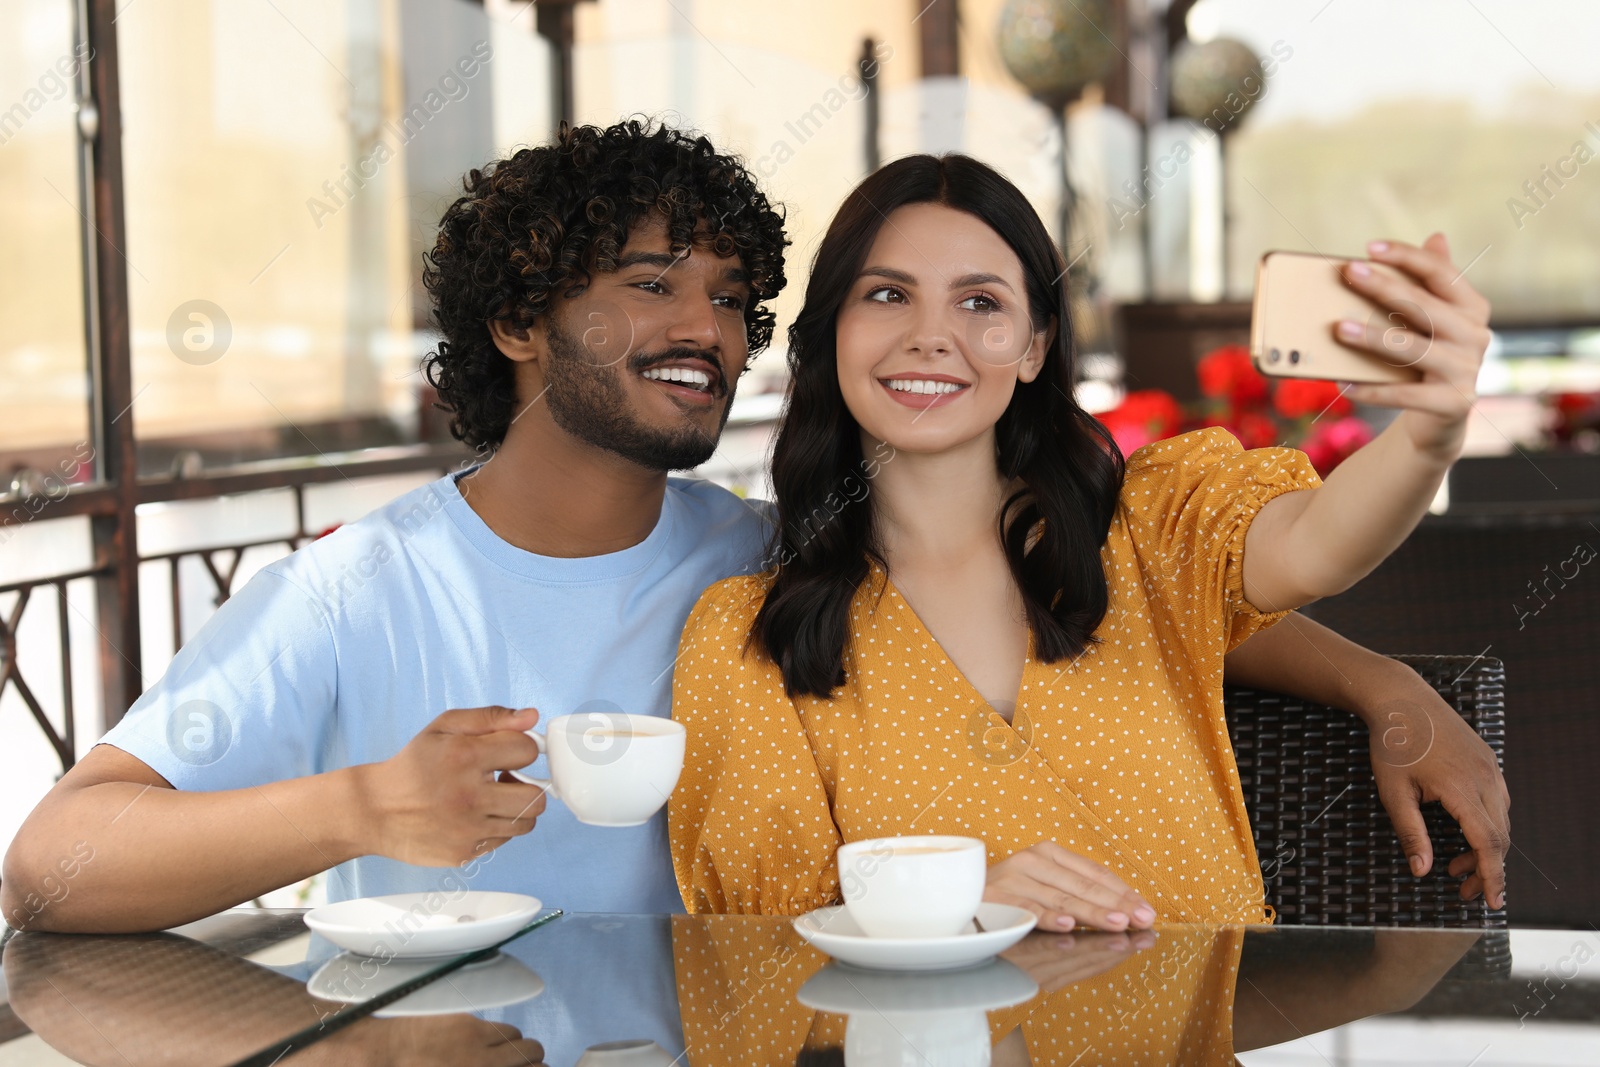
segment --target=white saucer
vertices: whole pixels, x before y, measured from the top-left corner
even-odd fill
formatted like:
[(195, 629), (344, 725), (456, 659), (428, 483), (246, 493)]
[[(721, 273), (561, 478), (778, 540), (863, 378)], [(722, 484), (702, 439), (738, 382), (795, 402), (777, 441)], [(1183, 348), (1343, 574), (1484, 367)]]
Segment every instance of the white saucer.
[(980, 1011), (984, 1012), (1007, 1008), (1033, 998), (1039, 991), (1039, 986), (1025, 971), (1008, 961), (996, 959), (985, 964), (957, 970), (911, 973), (863, 970), (841, 962), (829, 964), (806, 981), (797, 992), (797, 1000), (806, 1007), (835, 1014)]
[(410, 893), (348, 900), (315, 908), (303, 917), (308, 927), (337, 946), (360, 955), (403, 959), (452, 956), (479, 950), (501, 942), (532, 921), (543, 906), (538, 899), (525, 895), (501, 892), (468, 891), (459, 893)]
[(981, 903), (976, 916), (983, 929), (981, 933), (975, 929), (950, 937), (922, 939), (871, 938), (865, 935), (844, 906), (823, 907), (793, 920), (795, 929), (804, 940), (841, 962), (876, 970), (945, 970), (971, 966), (988, 960), (1018, 942), (1032, 930), (1037, 918), (1026, 909), (995, 903)]
[[(467, 1013), (512, 1005), (540, 995), (546, 987), (539, 975), (515, 958), (496, 953), (489, 959), (466, 965), (374, 1013), (380, 1017), (394, 1017)], [(307, 991), (316, 998), (343, 1003), (361, 1003), (423, 975), (442, 965), (439, 959), (396, 959), (383, 962), (374, 957), (343, 953), (325, 962), (307, 982)]]

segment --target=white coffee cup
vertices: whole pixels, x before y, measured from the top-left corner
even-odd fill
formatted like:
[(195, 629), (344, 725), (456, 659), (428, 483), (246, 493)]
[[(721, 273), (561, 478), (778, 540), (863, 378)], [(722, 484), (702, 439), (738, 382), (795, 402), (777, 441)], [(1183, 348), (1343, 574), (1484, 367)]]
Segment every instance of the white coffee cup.
[(981, 903), (987, 876), (986, 844), (980, 839), (954, 836), (912, 836), (856, 841), (838, 848), (837, 859), (841, 888), (848, 913), (869, 937), (915, 939), (946, 937), (960, 934), (968, 927)]
[(559, 716), (548, 721), (544, 734), (529, 731), (549, 763), (550, 779), (539, 779), (512, 769), (512, 776), (541, 788), (567, 805), (581, 822), (599, 826), (623, 827), (642, 825), (665, 804), (680, 775), (685, 753), (686, 733), (682, 724), (657, 716), (598, 711)]

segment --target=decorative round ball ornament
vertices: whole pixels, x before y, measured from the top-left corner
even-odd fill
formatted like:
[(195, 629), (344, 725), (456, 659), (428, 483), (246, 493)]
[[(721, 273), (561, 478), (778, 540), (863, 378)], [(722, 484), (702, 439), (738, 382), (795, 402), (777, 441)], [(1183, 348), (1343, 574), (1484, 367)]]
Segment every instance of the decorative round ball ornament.
[(1263, 93), (1265, 82), (1261, 61), (1249, 46), (1235, 39), (1218, 38), (1202, 43), (1184, 42), (1174, 54), (1170, 68), (1171, 104), (1176, 114), (1206, 123), (1219, 131), (1235, 124)]
[(1009, 72), (1033, 95), (1064, 106), (1088, 84), (1106, 76), (1117, 53), (1112, 37), (1115, 24), (1112, 0), (1008, 0), (1000, 13), (997, 38), (1000, 55)]

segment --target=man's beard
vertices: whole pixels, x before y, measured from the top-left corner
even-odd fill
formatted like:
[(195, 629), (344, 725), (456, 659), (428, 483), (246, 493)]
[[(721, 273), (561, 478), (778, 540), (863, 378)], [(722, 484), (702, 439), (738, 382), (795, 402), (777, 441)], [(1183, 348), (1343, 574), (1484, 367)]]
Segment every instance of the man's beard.
[[(729, 412), (736, 384), (723, 375), (720, 360), (702, 351), (682, 348), (633, 355), (620, 364), (598, 365), (583, 344), (551, 320), (546, 330), (550, 354), (545, 370), (546, 389), (544, 399), (556, 424), (572, 436), (650, 470), (667, 471), (692, 469), (711, 459)], [(718, 365), (719, 374), (711, 392), (725, 401), (716, 431), (709, 433), (690, 423), (666, 431), (645, 425), (636, 418), (621, 376), (685, 358), (706, 359)]]

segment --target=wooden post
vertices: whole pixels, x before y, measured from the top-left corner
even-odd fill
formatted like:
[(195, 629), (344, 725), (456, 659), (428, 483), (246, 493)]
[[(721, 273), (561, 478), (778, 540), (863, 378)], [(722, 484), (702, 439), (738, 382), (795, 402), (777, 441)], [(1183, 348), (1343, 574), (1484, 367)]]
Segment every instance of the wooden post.
[(84, 33), (91, 50), (87, 66), (89, 98), (80, 113), (80, 133), (87, 145), (84, 208), (87, 227), (84, 264), (90, 358), (94, 376), (92, 421), (98, 478), (115, 491), (115, 511), (91, 519), (96, 566), (102, 570), (96, 585), (103, 730), (115, 725), (142, 691), (136, 507), (138, 466), (134, 427), (127, 272), (118, 57), (115, 0), (87, 0)]
[(554, 50), (552, 69), (553, 125), (558, 128), (562, 122), (572, 124), (575, 120), (575, 100), (573, 70), (573, 48), (575, 37), (574, 5), (587, 0), (535, 0), (535, 27), (537, 32), (551, 42)]
[(959, 51), (959, 0), (932, 0), (916, 20), (919, 28), (921, 53), (921, 77), (954, 76), (960, 74)]
[(879, 61), (876, 54), (876, 41), (869, 37), (863, 39), (861, 55), (858, 61), (858, 72), (863, 84), (865, 113), (863, 149), (864, 153), (865, 173), (870, 174), (876, 171), (881, 164), (880, 117), (881, 102), (878, 84), (878, 73)]

